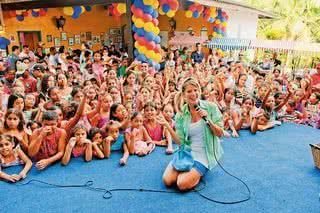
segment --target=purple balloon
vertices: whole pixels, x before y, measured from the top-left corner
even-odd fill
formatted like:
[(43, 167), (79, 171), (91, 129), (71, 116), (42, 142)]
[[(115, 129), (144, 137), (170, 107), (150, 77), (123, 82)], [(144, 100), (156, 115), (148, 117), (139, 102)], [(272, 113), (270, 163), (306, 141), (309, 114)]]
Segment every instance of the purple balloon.
[(18, 15), (17, 14), (16, 19), (21, 22), (22, 21), (24, 20), (24, 16), (22, 15)]

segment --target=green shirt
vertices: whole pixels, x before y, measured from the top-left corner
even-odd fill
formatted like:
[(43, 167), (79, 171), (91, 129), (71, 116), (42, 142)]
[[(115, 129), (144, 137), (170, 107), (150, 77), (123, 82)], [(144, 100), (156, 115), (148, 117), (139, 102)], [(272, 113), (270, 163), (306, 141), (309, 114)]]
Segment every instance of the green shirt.
[[(206, 152), (209, 164), (209, 169), (211, 169), (217, 165), (215, 158), (219, 160), (223, 154), (223, 150), (218, 136), (214, 135), (210, 128), (207, 126), (205, 122), (201, 122), (204, 130)], [(176, 114), (175, 118), (176, 126), (176, 131), (179, 137), (182, 144), (187, 144), (191, 142), (188, 139), (188, 132), (189, 126), (191, 122), (191, 116), (188, 105), (186, 103), (183, 107), (181, 112)], [(205, 101), (200, 101), (200, 108), (208, 112), (207, 119), (211, 121), (215, 124), (222, 128), (223, 128), (222, 115), (217, 106), (213, 103)]]

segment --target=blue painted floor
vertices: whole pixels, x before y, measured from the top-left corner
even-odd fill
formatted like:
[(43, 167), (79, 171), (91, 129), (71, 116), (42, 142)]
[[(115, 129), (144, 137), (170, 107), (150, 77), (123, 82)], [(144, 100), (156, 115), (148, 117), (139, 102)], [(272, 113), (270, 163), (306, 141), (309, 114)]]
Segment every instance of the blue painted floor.
[[(252, 198), (247, 202), (234, 205), (225, 205), (208, 202), (195, 193), (167, 194), (139, 192), (114, 192), (111, 200), (102, 199), (103, 193), (96, 192), (81, 188), (56, 188), (34, 183), (26, 186), (21, 186), (0, 182), (0, 212), (105, 212), (245, 212), (262, 212), (283, 213), (288, 212), (307, 213), (320, 212), (320, 171), (314, 167), (309, 143), (320, 143), (320, 131), (308, 127), (291, 124), (285, 124), (274, 129), (252, 135), (248, 132), (242, 130), (240, 139), (223, 139), (223, 145), (225, 153), (222, 164), (228, 171), (244, 180), (249, 186), (252, 192)], [(172, 156), (165, 156), (165, 148), (157, 148), (151, 155), (141, 158), (134, 156), (129, 158), (128, 165), (124, 167), (119, 166), (120, 153), (113, 153), (110, 160), (95, 160), (89, 163), (85, 163), (80, 159), (73, 159), (68, 167), (63, 167), (58, 164), (53, 166), (39, 173), (34, 167), (24, 182), (33, 179), (41, 180), (58, 184), (82, 184), (89, 180), (94, 181), (94, 186), (110, 189), (115, 188), (133, 188), (166, 189), (161, 181), (162, 173)], [(231, 201), (246, 197), (246, 191), (243, 185), (223, 172), (220, 168), (216, 168), (206, 176), (207, 187), (202, 193), (215, 199)], [(4, 171), (12, 173), (18, 170), (18, 168), (10, 168)]]

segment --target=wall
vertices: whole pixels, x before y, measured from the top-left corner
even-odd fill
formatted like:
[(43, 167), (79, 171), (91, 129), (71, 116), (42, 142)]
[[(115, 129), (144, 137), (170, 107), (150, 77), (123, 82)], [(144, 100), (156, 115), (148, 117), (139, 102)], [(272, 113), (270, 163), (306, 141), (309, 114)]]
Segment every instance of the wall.
[[(48, 10), (46, 16), (40, 17), (35, 18), (30, 15), (21, 22), (17, 21), (15, 17), (9, 17), (7, 12), (4, 13), (5, 25), (5, 32), (4, 36), (8, 38), (14, 34), (16, 42), (12, 42), (12, 45), (18, 45), (18, 36), (17, 31), (41, 31), (42, 40), (45, 44), (45, 47), (50, 47), (54, 45), (54, 42), (48, 43), (46, 37), (48, 35), (52, 35), (52, 37), (61, 37), (61, 32), (57, 29), (54, 16), (59, 18), (62, 14), (66, 19), (66, 23), (64, 28), (64, 32), (66, 32), (68, 37), (72, 37), (76, 34), (80, 35), (81, 32), (92, 32), (92, 35), (99, 35), (102, 33), (108, 32), (110, 28), (119, 28), (126, 22), (125, 17), (117, 18), (111, 17), (107, 15), (107, 11), (101, 6), (93, 6), (91, 12), (86, 12), (77, 19), (73, 19), (70, 17), (63, 15), (62, 8), (52, 8)], [(62, 45), (68, 46), (68, 41), (62, 41), (61, 44)], [(76, 45), (71, 48), (79, 48), (81, 45)], [(99, 45), (95, 45), (96, 48)]]

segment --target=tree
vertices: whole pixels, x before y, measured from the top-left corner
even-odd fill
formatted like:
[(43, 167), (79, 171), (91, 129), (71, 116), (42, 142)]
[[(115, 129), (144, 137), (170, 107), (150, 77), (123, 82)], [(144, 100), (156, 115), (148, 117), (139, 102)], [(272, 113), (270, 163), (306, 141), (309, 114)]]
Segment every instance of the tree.
[(260, 19), (258, 27), (258, 37), (266, 39), (282, 39), (286, 40), (299, 41), (320, 42), (320, 15), (319, 1), (315, 0), (266, 0), (262, 1), (258, 0), (240, 0), (240, 1), (256, 8), (264, 10), (268, 10), (276, 15), (274, 19)]

